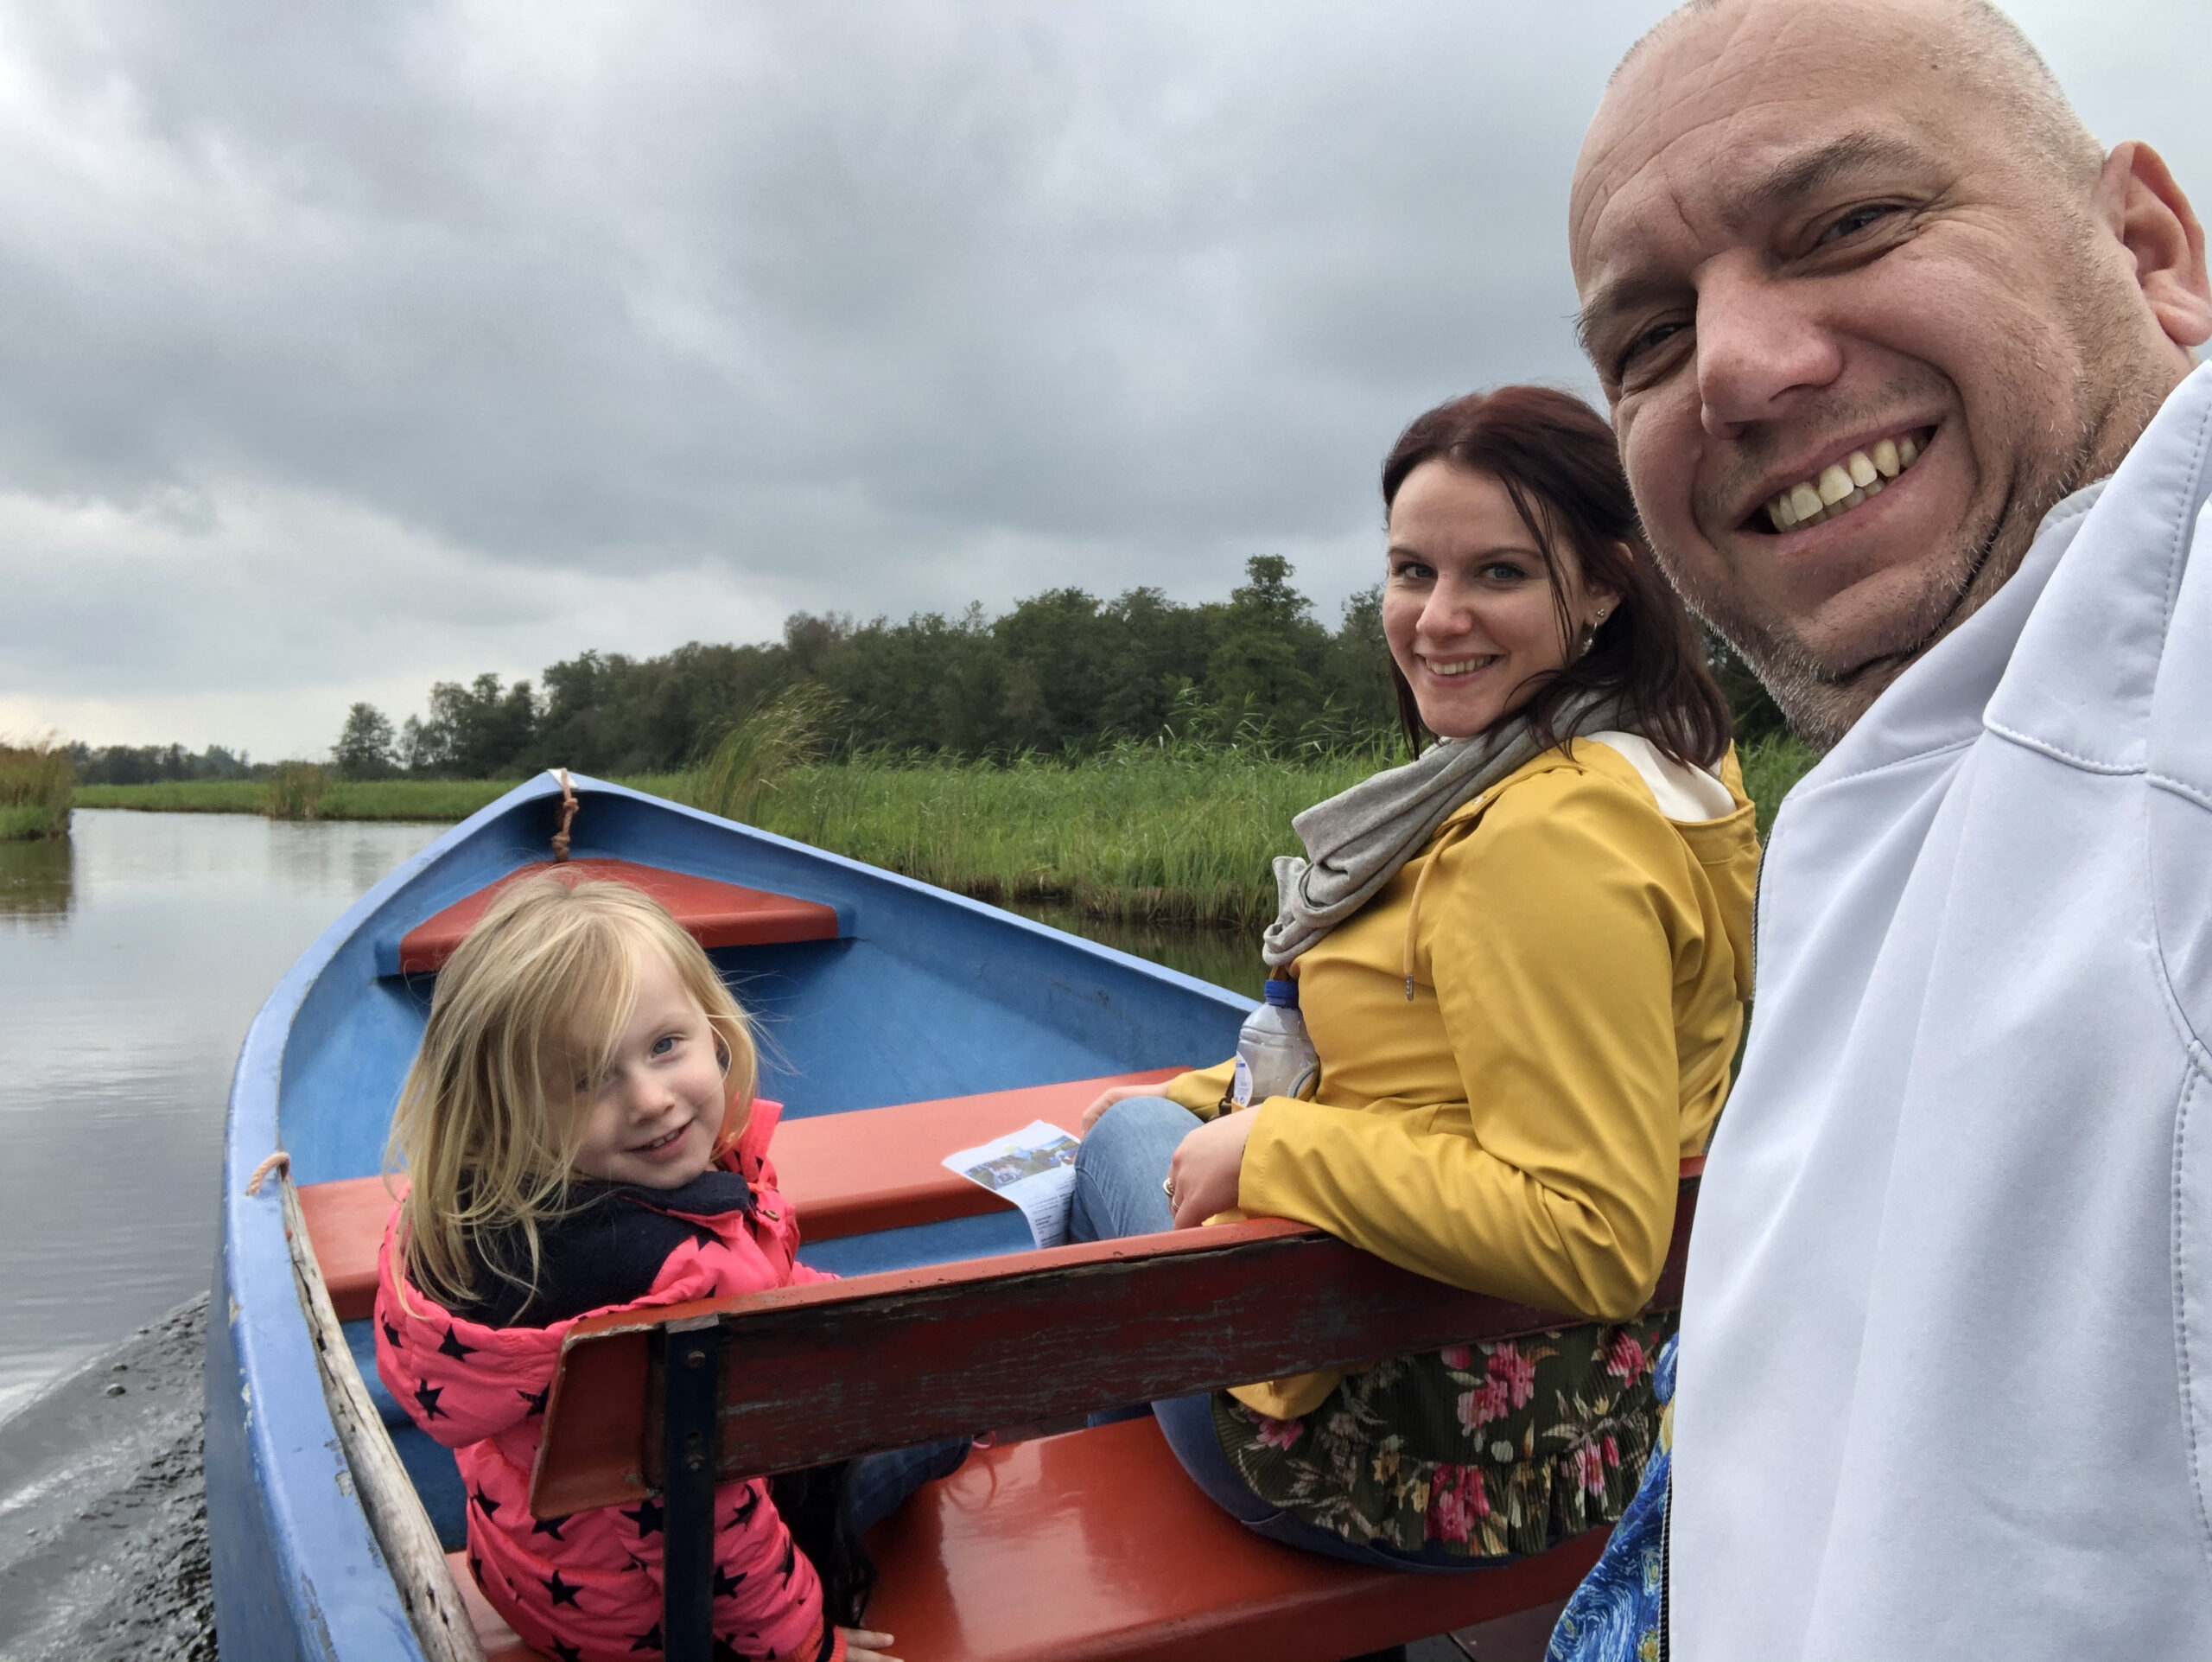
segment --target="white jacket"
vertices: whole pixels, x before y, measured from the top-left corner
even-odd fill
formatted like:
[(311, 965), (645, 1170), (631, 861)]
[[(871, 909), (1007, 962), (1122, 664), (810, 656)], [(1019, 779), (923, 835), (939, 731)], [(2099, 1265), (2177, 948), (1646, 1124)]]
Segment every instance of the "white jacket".
[(1898, 680), (1783, 805), (1768, 852), (1758, 923), (1758, 984), (1750, 1052), (1711, 1151), (1690, 1259), (1676, 1402), (1671, 1546), (1672, 1654), (1681, 1662), (1891, 1662), (2212, 1657), (2212, 366), (2178, 387), (2115, 475), (2054, 509), (2015, 578)]

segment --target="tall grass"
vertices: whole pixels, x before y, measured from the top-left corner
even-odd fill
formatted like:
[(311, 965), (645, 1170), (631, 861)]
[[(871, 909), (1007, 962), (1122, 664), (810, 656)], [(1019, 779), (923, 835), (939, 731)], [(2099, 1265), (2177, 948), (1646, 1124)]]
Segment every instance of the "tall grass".
[(67, 836), (74, 781), (74, 765), (68, 755), (48, 740), (38, 740), (19, 745), (0, 744), (0, 841), (36, 839)]
[(324, 817), (323, 807), (329, 783), (325, 768), (319, 764), (289, 761), (280, 764), (267, 780), (262, 811), (270, 818), (291, 821), (314, 820)]
[(1739, 753), (1745, 790), (1755, 804), (1758, 829), (1763, 841), (1770, 832), (1774, 818), (1783, 797), (1818, 760), (1818, 754), (1802, 740), (1785, 733), (1750, 742)]
[(1128, 921), (1254, 926), (1274, 915), (1272, 856), (1297, 850), (1291, 816), (1375, 771), (1376, 757), (1355, 754), (1274, 760), (1251, 748), (1171, 741), (1126, 745), (1076, 761), (1027, 758), (1000, 767), (873, 756), (795, 767), (760, 798), (754, 822), (765, 829), (990, 901), (1067, 907), (1090, 917)]
[(693, 805), (734, 821), (753, 823), (765, 797), (779, 787), (795, 769), (819, 757), (827, 749), (830, 724), (838, 712), (840, 700), (817, 684), (800, 682), (747, 711), (720, 736), (700, 768), (690, 778), (685, 793)]

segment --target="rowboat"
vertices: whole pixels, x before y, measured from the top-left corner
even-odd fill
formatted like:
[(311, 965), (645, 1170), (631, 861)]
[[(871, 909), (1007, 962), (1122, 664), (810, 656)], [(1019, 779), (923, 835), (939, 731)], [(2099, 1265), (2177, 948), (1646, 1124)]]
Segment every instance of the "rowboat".
[[(1175, 1067), (1228, 1054), (1248, 1003), (1219, 988), (932, 887), (603, 781), (545, 775), (523, 785), (434, 842), (369, 892), (304, 953), (267, 999), (245, 1038), (230, 1095), (207, 1369), (206, 1468), (217, 1621), (225, 1659), (423, 1659), (419, 1591), (379, 1543), (342, 1425), (372, 1348), (359, 1289), (325, 1283), (338, 1228), (298, 1199), (321, 1197), (326, 1218), (391, 1204), (380, 1184), (391, 1106), (421, 1035), (437, 966), (494, 884), (560, 853), (665, 893), (764, 1029), (762, 1093), (786, 1105), (778, 1146), (818, 1118), (916, 1104), (995, 1104), (1003, 1118), (1055, 1084)], [(964, 1215), (906, 1222), (889, 1189), (803, 1255), (837, 1272), (895, 1269), (1028, 1248), (1027, 1225), (986, 1196)], [(459, 1530), (451, 1458), (383, 1410), (394, 1449), (442, 1537)], [(982, 1123), (972, 1105), (931, 1119), (948, 1139)]]

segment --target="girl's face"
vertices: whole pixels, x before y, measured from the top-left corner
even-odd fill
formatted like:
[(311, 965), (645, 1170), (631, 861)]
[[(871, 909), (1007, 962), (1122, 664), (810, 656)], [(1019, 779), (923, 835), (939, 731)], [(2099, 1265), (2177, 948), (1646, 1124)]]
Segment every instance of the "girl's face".
[(1534, 678), (1566, 664), (1581, 627), (1601, 619), (1618, 598), (1610, 591), (1585, 589), (1571, 549), (1561, 548), (1558, 560), (1570, 631), (1563, 631), (1543, 556), (1503, 485), (1494, 477), (1439, 458), (1419, 464), (1402, 481), (1391, 508), (1382, 625), (1394, 660), (1411, 686), (1424, 724), (1442, 738), (1471, 738), (1518, 707), (1537, 691)]
[[(714, 1029), (663, 953), (647, 947), (639, 952), (636, 1002), (604, 1074), (583, 1084), (584, 1120), (575, 1168), (588, 1176), (658, 1189), (677, 1188), (708, 1170), (723, 1126), (728, 1090)], [(743, 1129), (742, 1115), (730, 1127), (734, 1136)]]

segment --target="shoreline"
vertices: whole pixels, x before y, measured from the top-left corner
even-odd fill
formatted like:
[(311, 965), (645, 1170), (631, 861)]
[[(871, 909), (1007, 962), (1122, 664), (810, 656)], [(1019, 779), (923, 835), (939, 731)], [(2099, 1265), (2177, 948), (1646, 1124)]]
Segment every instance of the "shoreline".
[(53, 1381), (0, 1422), (0, 1652), (17, 1662), (216, 1662), (202, 1464), (203, 1368), (207, 1296), (202, 1294)]

